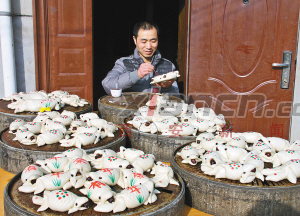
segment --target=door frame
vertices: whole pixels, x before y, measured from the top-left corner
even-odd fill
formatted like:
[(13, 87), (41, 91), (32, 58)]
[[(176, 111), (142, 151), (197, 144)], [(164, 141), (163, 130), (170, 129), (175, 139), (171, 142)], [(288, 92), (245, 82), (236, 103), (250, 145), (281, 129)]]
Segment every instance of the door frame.
[(50, 70), (49, 37), (48, 12), (48, 0), (32, 0), (33, 8), (33, 15), (34, 43), (35, 63), (36, 85), (36, 90), (45, 90), (46, 92), (50, 92)]
[(296, 140), (300, 140), (299, 128), (300, 124), (300, 108), (297, 109), (297, 107), (300, 107), (300, 65), (296, 64), (299, 62), (300, 62), (300, 45), (299, 41), (300, 35), (300, 10), (299, 13), (298, 27), (297, 44), (297, 51), (296, 56), (297, 54), (296, 61), (295, 80), (294, 87), (294, 91), (292, 105), (293, 103), (292, 112), (292, 113), (290, 121), (290, 142), (294, 142)]
[(179, 5), (180, 11), (178, 21), (178, 59), (177, 57), (178, 70), (180, 71), (180, 75), (181, 75), (178, 79), (178, 81), (183, 82), (183, 93), (186, 100), (188, 99), (188, 82), (189, 50), (189, 43), (190, 21), (190, 0), (181, 0)]

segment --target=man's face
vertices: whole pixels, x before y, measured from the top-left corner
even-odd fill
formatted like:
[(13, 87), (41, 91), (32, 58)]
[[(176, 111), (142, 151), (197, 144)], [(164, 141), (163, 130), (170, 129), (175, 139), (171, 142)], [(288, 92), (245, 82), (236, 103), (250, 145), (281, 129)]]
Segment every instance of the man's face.
[(140, 29), (138, 32), (137, 38), (133, 37), (137, 49), (140, 55), (144, 60), (146, 63), (150, 61), (151, 62), (152, 57), (155, 51), (157, 50), (158, 42), (157, 30), (154, 28), (153, 28), (149, 30)]

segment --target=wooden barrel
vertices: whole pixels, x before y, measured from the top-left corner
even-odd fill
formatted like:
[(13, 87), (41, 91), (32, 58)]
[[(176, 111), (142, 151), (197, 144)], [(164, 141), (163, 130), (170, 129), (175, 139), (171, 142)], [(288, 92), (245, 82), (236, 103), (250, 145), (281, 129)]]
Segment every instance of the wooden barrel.
[[(196, 136), (170, 136), (160, 135), (161, 133), (152, 134), (139, 131), (130, 124), (127, 124), (131, 116), (127, 117), (129, 118), (125, 118), (123, 126), (121, 125), (130, 141), (126, 143), (132, 148), (136, 148), (148, 153), (155, 154), (156, 160), (160, 160), (166, 162), (170, 162), (174, 152), (177, 148), (187, 143), (194, 142), (196, 141)], [(229, 120), (226, 119), (226, 125), (224, 128), (229, 131), (233, 128)], [(199, 131), (197, 135), (201, 134)]]
[[(37, 115), (37, 113), (33, 112), (24, 112), (16, 114), (13, 109), (6, 108), (8, 107), (6, 106), (12, 102), (10, 101), (0, 100), (0, 131), (2, 131), (6, 128), (9, 127), (10, 123), (17, 119), (21, 119), (28, 122), (32, 121)], [(92, 112), (92, 106), (90, 102), (89, 103), (82, 107), (75, 107), (67, 105), (58, 112), (62, 112), (64, 110), (75, 112), (78, 118), (80, 114), (86, 113), (88, 112)]]
[[(124, 123), (124, 119), (131, 115), (138, 110), (139, 107), (143, 106), (150, 100), (152, 95), (156, 95), (151, 93), (131, 92), (124, 92), (121, 97), (113, 97), (110, 95), (105, 96), (101, 97), (98, 101), (98, 110), (101, 117), (102, 118), (106, 120), (115, 124), (122, 124)], [(181, 102), (182, 100), (178, 98), (173, 96), (169, 96), (169, 100), (171, 100)]]
[[(155, 159), (166, 162), (170, 162), (173, 154), (176, 149), (186, 143), (189, 143), (197, 140), (195, 136), (184, 136), (180, 137), (176, 136), (172, 137), (163, 135), (159, 135), (158, 133), (154, 134), (142, 132), (139, 131), (129, 124), (122, 125), (127, 137), (130, 139), (130, 144), (132, 148), (136, 148), (145, 152), (150, 153), (155, 155)], [(125, 119), (126, 123), (128, 119)]]
[[(55, 144), (41, 146), (39, 147), (36, 145), (25, 145), (21, 144), (17, 141), (12, 140), (16, 136), (8, 132), (8, 128), (0, 133), (0, 167), (5, 170), (12, 173), (16, 173), (20, 172), (27, 166), (31, 164), (38, 159), (45, 159), (50, 158), (70, 148), (71, 147), (62, 147), (59, 143)], [(115, 151), (119, 150), (120, 146), (125, 146), (126, 143), (124, 130), (120, 128), (114, 133), (115, 137), (107, 137), (96, 144), (92, 145), (82, 146), (82, 147), (88, 154), (92, 154), (96, 150), (101, 149), (105, 149), (109, 148)]]
[[(185, 145), (180, 147), (174, 151), (171, 163), (172, 168), (181, 175), (187, 185), (186, 190), (186, 204), (201, 211), (214, 215), (263, 215), (267, 216), (272, 215), (300, 215), (300, 207), (299, 203), (300, 197), (300, 178), (298, 178), (297, 184), (292, 184), (287, 180), (283, 180), (278, 182), (266, 181), (263, 182), (257, 178), (252, 183), (243, 184), (238, 181), (236, 181), (225, 179), (215, 179), (214, 176), (205, 175), (200, 168), (201, 163), (194, 166), (181, 163), (181, 157), (175, 154), (185, 146), (190, 144)], [(269, 168), (273, 165), (269, 163), (265, 163), (265, 168)]]
[[(83, 211), (79, 211), (71, 215), (101, 215), (105, 216), (114, 215), (131, 215), (164, 216), (183, 216), (184, 202), (185, 186), (183, 181), (181, 177), (175, 172), (175, 177), (180, 184), (180, 186), (170, 185), (166, 188), (158, 188), (161, 193), (157, 195), (158, 199), (155, 203), (141, 206), (137, 208), (132, 209), (128, 209), (123, 212), (112, 214), (114, 213), (103, 213), (97, 212), (93, 210), (96, 205), (97, 204), (93, 204), (89, 209)], [(8, 183), (4, 191), (4, 211), (6, 216), (25, 215), (31, 216), (42, 215), (68, 215), (68, 213), (55, 212), (49, 209), (45, 211), (41, 212), (36, 212), (39, 206), (32, 203), (32, 198), (33, 194), (22, 193), (18, 191), (18, 187), (22, 185), (21, 178), (21, 173), (19, 173)], [(84, 195), (80, 193), (78, 189), (71, 188), (70, 191), (76, 193), (77, 195), (84, 196)], [(122, 189), (117, 186), (113, 186), (112, 189), (118, 192)], [(42, 196), (42, 193), (39, 195)]]

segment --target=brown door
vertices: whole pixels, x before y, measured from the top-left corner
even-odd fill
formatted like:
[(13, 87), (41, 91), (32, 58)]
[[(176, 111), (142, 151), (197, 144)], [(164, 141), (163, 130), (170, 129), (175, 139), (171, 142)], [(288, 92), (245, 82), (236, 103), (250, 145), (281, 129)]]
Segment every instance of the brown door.
[[(265, 0), (229, 0), (225, 1), (190, 0), (190, 32), (188, 52), (188, 93), (191, 99), (198, 107), (203, 106), (203, 100), (218, 113), (222, 113), (233, 123), (233, 132), (253, 131), (261, 132), (264, 136), (276, 136), (289, 138), (291, 106), (295, 73), (295, 62), (300, 1), (288, 0), (284, 1), (276, 0), (269, 1)], [(292, 58), (290, 79), (288, 89), (281, 88), (281, 69), (273, 68), (271, 63), (282, 63), (284, 51), (292, 51)]]
[(37, 45), (36, 55), (37, 55), (37, 88), (45, 90), (49, 92), (56, 90), (62, 90), (67, 91), (71, 94), (75, 94), (93, 103), (93, 64), (92, 41), (92, 0), (44, 0), (42, 1), (34, 1), (36, 32), (35, 36)]

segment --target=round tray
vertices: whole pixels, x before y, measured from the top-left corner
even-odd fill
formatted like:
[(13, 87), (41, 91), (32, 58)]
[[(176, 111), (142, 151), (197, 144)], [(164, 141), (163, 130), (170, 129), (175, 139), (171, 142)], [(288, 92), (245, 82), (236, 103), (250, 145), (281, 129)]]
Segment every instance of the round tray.
[[(300, 179), (298, 178), (297, 184), (292, 184), (287, 180), (283, 180), (278, 182), (266, 181), (263, 182), (259, 179), (255, 179), (252, 183), (243, 184), (237, 181), (226, 179), (215, 179), (214, 176), (205, 175), (200, 168), (201, 162), (194, 166), (181, 163), (182, 158), (176, 154), (179, 151), (189, 143), (178, 148), (174, 152), (171, 161), (171, 167), (181, 175), (187, 185), (186, 192), (186, 204), (201, 211), (214, 215), (300, 215), (300, 207), (298, 201), (300, 197)], [(269, 168), (273, 165), (269, 163), (265, 163), (265, 168)]]
[[(5, 170), (12, 173), (17, 173), (23, 171), (24, 168), (40, 158), (40, 160), (53, 157), (53, 156), (74, 147), (62, 147), (59, 143), (55, 144), (41, 146), (39, 147), (36, 145), (25, 145), (21, 144), (17, 141), (12, 140), (16, 135), (8, 133), (8, 128), (7, 128), (0, 133), (0, 167)], [(82, 147), (86, 152), (88, 154), (92, 154), (96, 150), (109, 148), (115, 151), (119, 150), (120, 146), (125, 146), (126, 143), (124, 130), (119, 127), (119, 130), (114, 133), (115, 137), (107, 137), (96, 144), (92, 145), (82, 146)]]
[[(143, 106), (150, 100), (152, 95), (156, 95), (153, 93), (131, 92), (124, 92), (121, 97), (112, 97), (111, 95), (107, 95), (102, 97), (98, 100), (98, 110), (101, 117), (102, 118), (106, 120), (115, 124), (122, 124), (124, 123), (124, 119), (131, 115), (138, 110), (139, 107)], [(183, 100), (181, 99), (173, 96), (169, 96), (169, 100), (171, 100), (180, 102)]]
[[(6, 106), (12, 102), (10, 101), (0, 100), (0, 131), (2, 131), (6, 128), (9, 127), (10, 123), (17, 119), (21, 119), (28, 122), (32, 121), (37, 115), (37, 113), (33, 112), (24, 112), (16, 114), (13, 109), (6, 108), (8, 107)], [(75, 107), (67, 105), (60, 110), (58, 111), (61, 112), (64, 110), (75, 112), (78, 118), (79, 118), (80, 114), (83, 114), (88, 112), (92, 112), (92, 106), (90, 102), (89, 103), (82, 107)]]
[[(156, 215), (163, 216), (179, 216), (183, 215), (184, 203), (185, 186), (183, 181), (181, 177), (176, 173), (174, 173), (175, 178), (180, 182), (180, 186), (173, 185), (169, 185), (168, 187), (163, 189), (159, 188), (158, 189), (161, 193), (157, 195), (158, 199), (155, 203), (147, 205), (143, 205), (137, 208), (132, 209), (128, 209), (121, 213), (104, 213), (96, 212), (92, 209), (97, 205), (95, 204), (87, 210), (75, 212), (75, 213), (71, 215), (101, 215), (105, 216), (112, 215), (147, 215), (152, 216)], [(39, 206), (32, 203), (32, 193), (28, 194), (19, 192), (18, 187), (22, 185), (21, 178), (21, 172), (9, 181), (4, 191), (4, 211), (6, 216), (25, 215), (33, 216), (40, 215), (68, 215), (68, 213), (55, 212), (49, 209), (45, 211), (41, 212), (36, 212)], [(76, 193), (78, 195), (85, 196), (76, 189), (73, 188), (69, 191)], [(121, 191), (121, 188), (115, 186), (111, 187), (117, 191)], [(42, 193), (39, 195), (42, 196)]]

